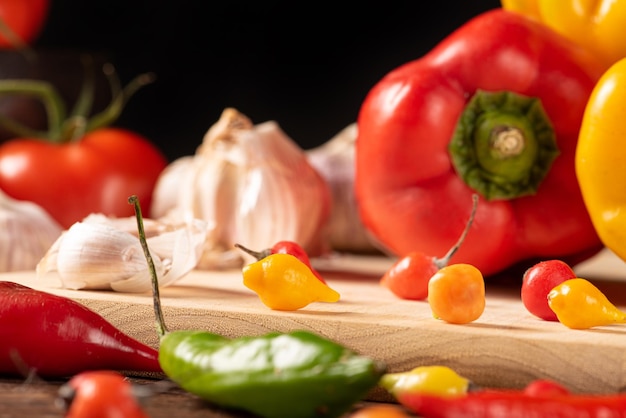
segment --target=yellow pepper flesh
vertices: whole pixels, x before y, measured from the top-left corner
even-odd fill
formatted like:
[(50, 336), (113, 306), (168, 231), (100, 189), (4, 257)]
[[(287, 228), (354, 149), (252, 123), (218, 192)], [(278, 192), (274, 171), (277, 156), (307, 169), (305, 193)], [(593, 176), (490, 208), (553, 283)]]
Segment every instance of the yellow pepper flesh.
[(300, 309), (314, 302), (337, 302), (340, 298), (340, 294), (318, 279), (308, 266), (292, 255), (288, 254), (277, 253), (268, 256), (243, 268), (243, 282), (245, 286), (257, 293), (262, 302), (271, 309), (288, 311)]
[(593, 52), (601, 59), (605, 61), (607, 67), (626, 56), (626, 31), (623, 26), (626, 21), (626, 0), (501, 0), (502, 8), (521, 13), (540, 21), (574, 42)]
[(449, 367), (437, 365), (432, 366), (420, 366), (406, 372), (392, 373), (384, 374), (378, 384), (384, 388), (395, 397), (399, 396), (406, 393), (412, 393), (442, 396), (448, 396), (461, 395), (467, 393), (470, 384), (469, 380), (461, 376)]
[(626, 322), (626, 314), (624, 313), (608, 300), (604, 293), (589, 281), (582, 278), (573, 278), (565, 281), (553, 288), (548, 294), (548, 302), (550, 307), (557, 315), (559, 322), (571, 329), (587, 329), (600, 326)]
[(602, 242), (617, 255), (626, 261), (626, 89), (626, 58), (619, 61), (609, 68), (598, 81), (587, 103), (580, 130), (575, 159), (576, 173), (584, 201), (594, 226)]

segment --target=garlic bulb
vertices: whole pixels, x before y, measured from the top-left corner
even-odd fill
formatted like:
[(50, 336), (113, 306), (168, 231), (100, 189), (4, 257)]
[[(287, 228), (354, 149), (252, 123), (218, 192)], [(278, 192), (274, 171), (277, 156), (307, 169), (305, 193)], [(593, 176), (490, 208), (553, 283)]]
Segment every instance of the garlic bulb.
[[(63, 232), (36, 266), (37, 275), (42, 275), (56, 270), (64, 287), (71, 289), (110, 289), (121, 292), (147, 292), (151, 290), (151, 278), (145, 256), (136, 232), (136, 221), (134, 217), (115, 219), (99, 214), (92, 214)], [(192, 270), (198, 262), (207, 231), (206, 223), (196, 220), (189, 224), (176, 226), (159, 223), (153, 220), (143, 219), (148, 244), (161, 286), (169, 285)]]
[[(242, 264), (244, 255), (233, 246), (238, 242), (249, 248), (262, 250), (281, 240), (296, 241), (312, 255), (324, 252), (325, 227), (331, 211), (330, 189), (325, 181), (309, 163), (303, 150), (272, 121), (255, 125), (245, 116), (234, 109), (227, 107), (216, 124), (210, 127), (193, 158), (184, 157), (173, 162), (162, 174), (155, 187), (152, 218), (165, 218), (174, 223), (196, 218), (205, 220), (210, 226), (203, 255), (197, 268), (212, 269)], [(175, 203), (169, 203), (174, 195)]]
[(13, 199), (0, 190), (0, 221), (3, 226), (0, 235), (0, 272), (7, 272), (34, 269), (37, 263), (52, 244), (62, 234), (62, 227), (40, 206), (32, 202)]
[(332, 191), (333, 205), (329, 228), (330, 234), (329, 239), (331, 247), (335, 250), (344, 252), (365, 253), (380, 252), (375, 246), (374, 241), (360, 219), (354, 189), (355, 163), (355, 148), (357, 133), (357, 123), (351, 123), (328, 141), (317, 147), (307, 151), (307, 156), (309, 161), (327, 181)]

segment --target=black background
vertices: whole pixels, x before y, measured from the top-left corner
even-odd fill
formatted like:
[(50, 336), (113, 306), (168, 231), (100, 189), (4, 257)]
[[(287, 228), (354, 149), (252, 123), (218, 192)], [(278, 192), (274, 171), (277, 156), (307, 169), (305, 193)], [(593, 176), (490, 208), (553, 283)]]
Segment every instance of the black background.
[(194, 152), (206, 130), (216, 121), (225, 107), (235, 107), (257, 123), (276, 120), (286, 133), (305, 149), (324, 142), (356, 119), (361, 102), (371, 87), (390, 70), (427, 52), (439, 41), (470, 18), (484, 11), (500, 6), (499, 0), (388, 1), (363, 3), (359, 2), (221, 1), (52, 0), (49, 18), (34, 47), (41, 50), (62, 49), (105, 53), (116, 67), (123, 83), (140, 73), (155, 72), (158, 80), (140, 91), (130, 100), (116, 125), (132, 129), (148, 137), (161, 148), (170, 160)]

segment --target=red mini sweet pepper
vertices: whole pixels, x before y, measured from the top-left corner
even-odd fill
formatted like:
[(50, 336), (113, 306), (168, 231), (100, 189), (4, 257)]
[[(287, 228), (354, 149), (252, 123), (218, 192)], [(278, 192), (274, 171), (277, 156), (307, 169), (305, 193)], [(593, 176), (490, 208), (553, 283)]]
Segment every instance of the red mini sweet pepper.
[(94, 311), (71, 299), (34, 289), (14, 282), (0, 281), (0, 375), (25, 375), (31, 372), (42, 378), (65, 378), (87, 370), (105, 369), (140, 372), (162, 372), (158, 359), (158, 351), (124, 333)]
[(583, 202), (574, 169), (574, 157), (580, 125), (587, 100), (603, 69), (588, 53), (544, 25), (520, 15), (499, 8), (474, 17), (444, 39), (428, 53), (391, 71), (369, 91), (359, 111), (356, 150), (355, 193), (363, 222), (383, 247), (400, 257), (416, 250), (428, 254), (443, 254), (454, 244), (469, 215), (470, 209), (467, 203), (474, 192), (481, 196), (475, 220), (463, 246), (455, 256), (454, 262), (473, 264), (486, 275), (494, 274), (523, 261), (539, 258), (583, 259), (599, 250), (600, 243)]

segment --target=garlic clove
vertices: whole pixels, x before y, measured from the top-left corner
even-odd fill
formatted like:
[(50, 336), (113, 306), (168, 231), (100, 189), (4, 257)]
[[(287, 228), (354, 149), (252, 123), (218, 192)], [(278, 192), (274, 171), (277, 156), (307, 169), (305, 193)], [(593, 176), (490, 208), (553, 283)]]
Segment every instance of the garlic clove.
[(2, 225), (2, 234), (0, 234), (0, 272), (7, 272), (34, 269), (38, 261), (48, 249), (61, 234), (63, 229), (43, 208), (33, 202), (17, 200), (12, 198), (0, 190), (0, 225)]
[(266, 248), (281, 240), (296, 241), (312, 255), (320, 254), (326, 251), (324, 235), (332, 204), (329, 185), (309, 163), (303, 150), (273, 121), (255, 125), (245, 116), (234, 109), (228, 107), (217, 122), (210, 127), (192, 160), (182, 160), (178, 168), (166, 169), (157, 183), (155, 196), (176, 196), (176, 203), (173, 207), (166, 201), (156, 203), (156, 207), (170, 207), (158, 220), (174, 223), (187, 222), (191, 219), (201, 219), (207, 222), (208, 232), (198, 269), (213, 269), (241, 266), (245, 257), (233, 247), (238, 242), (254, 248)]
[[(93, 214), (74, 224), (58, 238), (37, 265), (36, 270), (39, 276), (56, 270), (64, 287), (71, 289), (110, 289), (123, 292), (149, 292), (151, 288), (151, 280), (143, 249), (137, 237), (135, 218), (109, 218), (100, 214)], [(161, 286), (170, 285), (193, 269), (199, 260), (207, 231), (205, 222), (197, 221), (190, 224), (168, 225), (144, 218), (144, 224), (148, 244)]]
[(327, 182), (331, 190), (333, 202), (332, 211), (329, 223), (329, 242), (332, 249), (342, 252), (363, 253), (381, 253), (371, 235), (360, 219), (354, 190), (355, 160), (357, 129), (356, 123), (352, 123), (343, 129), (328, 141), (317, 147), (306, 151), (308, 160)]
[[(144, 254), (141, 246), (137, 239), (129, 234), (104, 223), (79, 222), (72, 225), (59, 239), (37, 266), (37, 274), (42, 274), (51, 271), (57, 271), (64, 287), (71, 289), (111, 289), (111, 283), (126, 279), (147, 268)], [(154, 257), (155, 266), (159, 275), (163, 275), (163, 265), (158, 257)]]
[(180, 188), (179, 179), (186, 175), (187, 171), (191, 169), (193, 160), (193, 156), (184, 156), (175, 160), (167, 166), (162, 172), (154, 189), (152, 202), (150, 210), (150, 217), (156, 219), (164, 217), (176, 206), (177, 198), (177, 193), (172, 192)]

